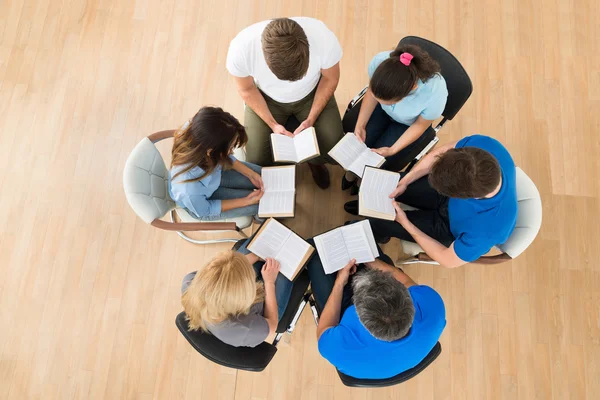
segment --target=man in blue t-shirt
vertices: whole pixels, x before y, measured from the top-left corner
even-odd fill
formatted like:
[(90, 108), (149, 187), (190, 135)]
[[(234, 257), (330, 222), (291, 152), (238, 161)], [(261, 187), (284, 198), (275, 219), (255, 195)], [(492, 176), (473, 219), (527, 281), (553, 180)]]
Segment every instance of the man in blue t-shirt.
[(418, 285), (399, 269), (391, 266), (389, 257), (383, 255), (373, 262), (358, 266), (360, 270), (350, 278), (357, 268), (353, 260), (343, 269), (333, 274), (325, 274), (319, 255), (315, 254), (307, 266), (314, 297), (321, 312), (317, 330), (319, 353), (343, 373), (356, 378), (369, 379), (384, 379), (394, 376), (418, 365), (435, 346), (446, 324), (444, 304), (439, 294), (428, 286)]
[(414, 211), (403, 211), (396, 202), (396, 221), (370, 220), (377, 241), (382, 243), (392, 237), (415, 242), (420, 245), (427, 255), (444, 267), (453, 268), (476, 260), (488, 252), (494, 246), (504, 243), (514, 230), (518, 211), (516, 191), (516, 170), (515, 165), (507, 149), (495, 139), (481, 135), (474, 135), (440, 147), (423, 158), (416, 168), (403, 176), (396, 189), (390, 196), (400, 202), (419, 209)]

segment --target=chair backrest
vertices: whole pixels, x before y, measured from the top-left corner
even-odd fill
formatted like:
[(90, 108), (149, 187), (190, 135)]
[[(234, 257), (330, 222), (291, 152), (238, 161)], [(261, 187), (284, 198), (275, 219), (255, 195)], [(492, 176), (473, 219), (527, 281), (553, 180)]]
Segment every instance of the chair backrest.
[(518, 167), (516, 169), (516, 183), (518, 207), (518, 214), (515, 228), (512, 234), (504, 244), (497, 246), (500, 250), (509, 255), (513, 259), (520, 255), (534, 240), (540, 229), (542, 221), (542, 206), (540, 194), (534, 182)]
[(447, 120), (452, 120), (462, 107), (470, 96), (473, 90), (472, 83), (467, 73), (461, 64), (448, 50), (437, 44), (426, 39), (414, 36), (408, 36), (401, 39), (400, 44), (405, 44), (416, 45), (424, 50), (435, 60), (440, 64), (441, 70), (441, 74), (444, 78), (447, 84), (448, 94), (447, 102), (443, 113), (442, 114)]
[(235, 347), (224, 343), (211, 334), (200, 331), (188, 331), (188, 323), (186, 319), (185, 312), (181, 312), (176, 319), (176, 325), (181, 333), (195, 350), (214, 363), (231, 368), (256, 372), (259, 372), (265, 369), (277, 351), (277, 348), (270, 343), (264, 342), (254, 348), (246, 347)]
[(432, 363), (440, 354), (442, 349), (441, 345), (438, 341), (433, 348), (423, 360), (416, 366), (393, 377), (385, 379), (360, 379), (351, 377), (338, 371), (338, 374), (344, 385), (351, 387), (363, 387), (367, 388), (384, 387), (392, 386), (406, 381), (416, 376)]
[(134, 211), (144, 222), (149, 223), (161, 217), (174, 208), (175, 204), (169, 195), (168, 186), (168, 170), (160, 153), (152, 141), (148, 138), (143, 138), (136, 146), (130, 154), (126, 162), (123, 174), (123, 185), (128, 203)]

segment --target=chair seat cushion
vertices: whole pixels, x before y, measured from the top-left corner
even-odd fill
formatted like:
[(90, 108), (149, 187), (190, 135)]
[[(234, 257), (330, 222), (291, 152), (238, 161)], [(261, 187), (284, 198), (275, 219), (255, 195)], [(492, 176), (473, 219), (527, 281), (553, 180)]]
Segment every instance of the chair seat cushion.
[[(252, 224), (252, 216), (244, 216), (242, 217), (233, 218), (218, 220), (211, 220), (210, 222), (235, 222), (237, 227), (241, 229), (244, 229), (248, 227)], [(181, 208), (177, 208), (176, 211), (178, 216), (182, 222), (208, 222), (210, 221), (205, 221), (199, 220), (190, 215), (186, 210)], [(214, 233), (225, 232), (227, 231), (210, 231)]]

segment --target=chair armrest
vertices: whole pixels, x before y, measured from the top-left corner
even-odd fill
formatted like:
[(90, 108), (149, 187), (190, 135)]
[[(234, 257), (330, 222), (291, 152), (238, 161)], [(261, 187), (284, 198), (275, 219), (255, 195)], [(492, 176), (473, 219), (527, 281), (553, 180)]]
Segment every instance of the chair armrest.
[(162, 140), (173, 137), (176, 131), (177, 130), (165, 130), (157, 132), (156, 132), (148, 136), (148, 139), (153, 143), (155, 143)]
[(213, 231), (222, 230), (237, 231), (238, 229), (235, 222), (173, 222), (169, 222), (158, 219), (152, 221), (151, 225), (157, 228), (165, 230), (174, 231)]

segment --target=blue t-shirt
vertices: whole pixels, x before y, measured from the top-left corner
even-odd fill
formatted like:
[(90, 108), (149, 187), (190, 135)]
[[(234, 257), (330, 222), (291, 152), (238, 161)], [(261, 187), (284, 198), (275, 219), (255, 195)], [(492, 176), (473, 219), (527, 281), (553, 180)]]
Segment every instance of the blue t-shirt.
[[(410, 126), (414, 123), (419, 116), (429, 120), (435, 120), (441, 116), (446, 104), (448, 93), (446, 83), (444, 79), (440, 74), (436, 74), (425, 82), (423, 82), (419, 79), (417, 83), (418, 87), (412, 91), (404, 98), (400, 102), (390, 105), (385, 105), (381, 104), (382, 109), (393, 119), (402, 124)], [(369, 64), (368, 69), (369, 78), (371, 78), (377, 68), (385, 59), (389, 58), (390, 51), (386, 51), (376, 55)]]
[(415, 307), (415, 316), (413, 324), (408, 334), (404, 337), (392, 342), (383, 341), (373, 337), (361, 323), (359, 319), (354, 305), (348, 308), (344, 313), (338, 326), (327, 329), (320, 337), (318, 343), (319, 353), (344, 374), (357, 378), (368, 379), (383, 379), (391, 377), (412, 368), (421, 362), (437, 343), (446, 324), (444, 303), (439, 294), (431, 287), (419, 285), (408, 288)]
[[(218, 216), (221, 212), (221, 200), (211, 200), (210, 198), (220, 185), (221, 181), (222, 166), (219, 164), (211, 174), (198, 181), (188, 182), (184, 181), (196, 178), (204, 175), (204, 170), (199, 167), (195, 167), (186, 172), (179, 175), (174, 180), (171, 178), (186, 166), (182, 165), (173, 166), (169, 172), (168, 190), (171, 197), (178, 206), (186, 209), (197, 218)], [(235, 163), (236, 159), (233, 155), (230, 155), (231, 162)]]
[(448, 210), (450, 229), (455, 238), (454, 249), (459, 258), (468, 262), (474, 261), (489, 251), (494, 246), (504, 243), (514, 230), (518, 211), (516, 188), (516, 168), (513, 160), (506, 148), (499, 142), (493, 138), (481, 135), (474, 135), (460, 139), (455, 148), (474, 147), (482, 149), (490, 153), (498, 160), (502, 173), (502, 186), (499, 192), (492, 198), (480, 199), (465, 199), (449, 198)]

